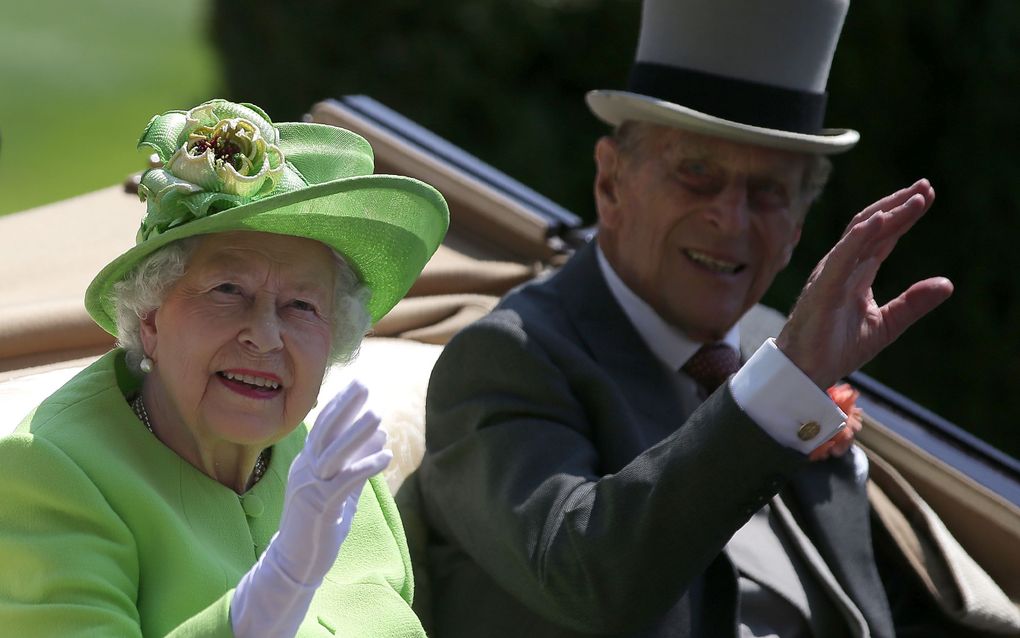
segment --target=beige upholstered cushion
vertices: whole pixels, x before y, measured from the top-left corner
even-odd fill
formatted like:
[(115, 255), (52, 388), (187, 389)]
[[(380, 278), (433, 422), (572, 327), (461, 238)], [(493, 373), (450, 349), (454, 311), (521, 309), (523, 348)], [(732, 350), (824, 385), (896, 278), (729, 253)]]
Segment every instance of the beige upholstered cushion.
[(371, 338), (364, 341), (360, 354), (349, 366), (331, 369), (320, 392), (318, 405), (310, 412), (307, 420), (310, 425), (327, 401), (347, 385), (352, 378), (356, 378), (370, 389), (369, 405), (382, 419), (382, 426), (388, 434), (387, 446), (394, 454), (393, 462), (383, 472), (391, 491), (396, 493), (406, 477), (417, 468), (424, 454), (424, 417), (425, 397), (429, 376), (436, 359), (441, 351), (441, 347), (407, 340)]
[(867, 450), (870, 466), (870, 479), (867, 486), (869, 500), (873, 509), (912, 569), (918, 576), (932, 598), (947, 616), (964, 626), (1001, 635), (1020, 635), (1020, 611), (990, 576), (964, 549), (938, 516), (893, 466), (872, 451)]

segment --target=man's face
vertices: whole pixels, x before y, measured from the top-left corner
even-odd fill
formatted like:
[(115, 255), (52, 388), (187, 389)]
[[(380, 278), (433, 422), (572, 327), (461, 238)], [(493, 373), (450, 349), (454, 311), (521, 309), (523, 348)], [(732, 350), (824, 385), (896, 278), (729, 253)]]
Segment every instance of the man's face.
[(599, 214), (599, 244), (621, 279), (662, 317), (698, 342), (719, 340), (747, 310), (760, 300), (778, 272), (787, 264), (800, 235), (806, 204), (801, 195), (808, 158), (801, 154), (733, 142), (667, 127), (642, 125), (636, 146), (625, 153), (613, 139), (602, 138), (595, 149), (598, 168), (595, 191)]

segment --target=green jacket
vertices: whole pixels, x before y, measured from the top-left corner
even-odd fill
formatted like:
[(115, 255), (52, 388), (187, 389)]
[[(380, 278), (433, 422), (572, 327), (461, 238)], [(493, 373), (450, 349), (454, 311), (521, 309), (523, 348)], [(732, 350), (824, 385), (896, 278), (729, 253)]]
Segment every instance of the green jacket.
[[(242, 497), (203, 474), (158, 441), (137, 419), (125, 400), (140, 384), (124, 367), (122, 351), (114, 350), (81, 372), (29, 415), (12, 436), (0, 440), (0, 634), (23, 636), (231, 636), (229, 607), (235, 585), (263, 552), (279, 525), (289, 464), (301, 449), (307, 431), (302, 425), (274, 447), (270, 464), (261, 481)], [(339, 558), (315, 596), (297, 636), (425, 636), (409, 605), (414, 591), (410, 561), (400, 520), (385, 483), (376, 476), (364, 490), (352, 531), (342, 547)]]

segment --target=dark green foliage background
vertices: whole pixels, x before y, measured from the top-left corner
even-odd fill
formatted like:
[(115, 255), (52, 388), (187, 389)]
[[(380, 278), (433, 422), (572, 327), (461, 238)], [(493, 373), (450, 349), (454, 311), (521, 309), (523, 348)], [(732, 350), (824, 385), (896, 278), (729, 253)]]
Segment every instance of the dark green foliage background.
[[(830, 77), (829, 125), (858, 128), (863, 140), (853, 152), (837, 158), (831, 185), (809, 218), (794, 261), (775, 283), (765, 302), (788, 310), (811, 268), (836, 240), (850, 215), (880, 196), (926, 175), (938, 190), (935, 208), (900, 244), (879, 275), (874, 294), (883, 302), (919, 278), (945, 274), (957, 285), (953, 298), (865, 368), (866, 372), (1013, 455), (1020, 456), (1020, 439), (1009, 399), (1020, 376), (1020, 248), (1017, 244), (1020, 126), (1016, 123), (1020, 77), (1020, 2), (1005, 0), (943, 3), (908, 0), (896, 3), (854, 0)], [(582, 95), (591, 88), (621, 88), (635, 47), (640, 5), (636, 0), (379, 0), (368, 3), (216, 0), (211, 36), (219, 51), (230, 98), (255, 102), (281, 121), (300, 117), (315, 100), (352, 93), (369, 94), (591, 220), (592, 143), (605, 129), (587, 112)]]

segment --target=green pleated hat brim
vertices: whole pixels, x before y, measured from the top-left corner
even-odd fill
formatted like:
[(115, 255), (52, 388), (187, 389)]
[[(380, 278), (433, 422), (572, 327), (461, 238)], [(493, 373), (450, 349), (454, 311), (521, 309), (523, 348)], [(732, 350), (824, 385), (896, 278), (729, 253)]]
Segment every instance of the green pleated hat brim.
[(144, 258), (172, 241), (198, 235), (235, 231), (253, 231), (307, 238), (319, 241), (333, 248), (344, 257), (371, 292), (368, 311), (374, 324), (405, 295), (441, 242), (449, 223), (449, 212), (444, 199), (433, 187), (412, 178), (387, 175), (366, 175), (335, 180), (260, 200), (194, 220), (144, 241), (115, 259), (96, 276), (86, 291), (85, 306), (91, 317), (106, 331), (116, 336), (114, 286)]

